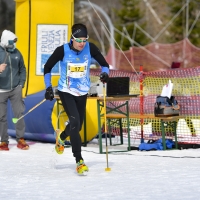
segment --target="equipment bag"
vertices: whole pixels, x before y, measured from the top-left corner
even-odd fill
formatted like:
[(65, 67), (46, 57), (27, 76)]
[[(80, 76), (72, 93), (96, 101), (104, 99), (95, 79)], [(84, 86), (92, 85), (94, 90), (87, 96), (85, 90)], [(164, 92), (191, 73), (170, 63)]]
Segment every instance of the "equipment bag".
[(171, 98), (161, 96), (157, 96), (155, 105), (154, 110), (154, 114), (156, 117), (171, 116), (178, 116), (180, 112), (180, 107), (177, 101), (174, 96), (171, 96)]

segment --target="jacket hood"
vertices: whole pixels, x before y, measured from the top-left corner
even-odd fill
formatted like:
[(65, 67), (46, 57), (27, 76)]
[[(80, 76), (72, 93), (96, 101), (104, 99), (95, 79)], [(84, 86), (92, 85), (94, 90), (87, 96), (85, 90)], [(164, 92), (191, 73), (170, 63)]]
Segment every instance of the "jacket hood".
[(9, 46), (8, 45), (9, 43), (8, 42), (9, 40), (13, 40), (17, 38), (17, 36), (15, 34), (8, 30), (4, 30), (2, 33), (0, 46), (1, 45), (3, 47)]

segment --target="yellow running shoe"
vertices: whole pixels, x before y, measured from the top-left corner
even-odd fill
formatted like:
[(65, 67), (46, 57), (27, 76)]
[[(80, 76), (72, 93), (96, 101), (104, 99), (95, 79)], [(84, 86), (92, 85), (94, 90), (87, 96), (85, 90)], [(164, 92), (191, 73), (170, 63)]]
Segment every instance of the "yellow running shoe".
[(61, 141), (60, 134), (63, 132), (59, 129), (55, 130), (54, 134), (56, 138), (56, 142), (55, 149), (58, 154), (63, 154), (64, 150), (64, 145), (65, 143), (62, 139)]
[(85, 164), (83, 160), (80, 160), (77, 164), (76, 162), (77, 168), (76, 166), (76, 170), (78, 174), (79, 175), (86, 175), (86, 174), (89, 170), (87, 166)]

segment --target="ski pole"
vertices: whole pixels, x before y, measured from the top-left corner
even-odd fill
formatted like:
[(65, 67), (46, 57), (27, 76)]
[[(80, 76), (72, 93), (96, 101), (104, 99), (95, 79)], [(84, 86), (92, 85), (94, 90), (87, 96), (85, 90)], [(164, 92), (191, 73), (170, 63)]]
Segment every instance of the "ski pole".
[(26, 116), (26, 115), (32, 111), (44, 102), (47, 100), (45, 99), (44, 99), (39, 103), (37, 104), (27, 112), (27, 113), (23, 115), (19, 118), (12, 118), (13, 123), (15, 123), (15, 124), (21, 119)]
[(111, 171), (111, 168), (108, 167), (108, 152), (107, 137), (107, 129), (106, 120), (107, 122), (106, 115), (106, 94), (105, 83), (103, 83), (103, 89), (104, 103), (104, 119), (105, 123), (104, 121), (105, 126), (105, 130), (106, 142), (106, 156), (107, 168), (106, 166), (105, 171)]

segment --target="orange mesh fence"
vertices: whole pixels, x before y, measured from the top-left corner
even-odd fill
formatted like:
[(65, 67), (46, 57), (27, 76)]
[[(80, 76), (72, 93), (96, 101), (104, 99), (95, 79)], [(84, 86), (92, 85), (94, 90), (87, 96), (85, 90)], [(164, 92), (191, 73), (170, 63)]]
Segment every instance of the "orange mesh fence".
[[(178, 121), (177, 130), (178, 142), (200, 144), (200, 67), (193, 68), (188, 68), (182, 69), (182, 68), (164, 71), (160, 71), (146, 72), (143, 75), (143, 95), (144, 93), (143, 112), (145, 114), (154, 114), (154, 104), (156, 100), (156, 97), (160, 95), (162, 90), (163, 86), (167, 84), (170, 78), (174, 86), (172, 93), (176, 98), (180, 106), (180, 115), (184, 117)], [(160, 120), (154, 119), (144, 119), (143, 131), (144, 131), (143, 137), (145, 140), (156, 139), (161, 138), (161, 131)], [(139, 76), (133, 72), (129, 72), (120, 70), (110, 70), (110, 77), (117, 77), (129, 76), (131, 81), (130, 86), (130, 94), (140, 94), (140, 89)], [(140, 119), (130, 118), (130, 133), (132, 139), (141, 139), (141, 123)], [(140, 114), (140, 97), (132, 97), (129, 102), (129, 109), (130, 113), (136, 114)], [(100, 71), (95, 69), (96, 70), (91, 70), (91, 81), (93, 82), (97, 81)], [(116, 125), (113, 125), (111, 129), (111, 133), (115, 135), (120, 135), (119, 125), (116, 122)], [(126, 119), (123, 119), (123, 136), (127, 138), (127, 123)], [(166, 131), (167, 138), (173, 138), (173, 129), (167, 126)], [(117, 105), (122, 102), (111, 102)], [(144, 69), (145, 72), (145, 66)]]

